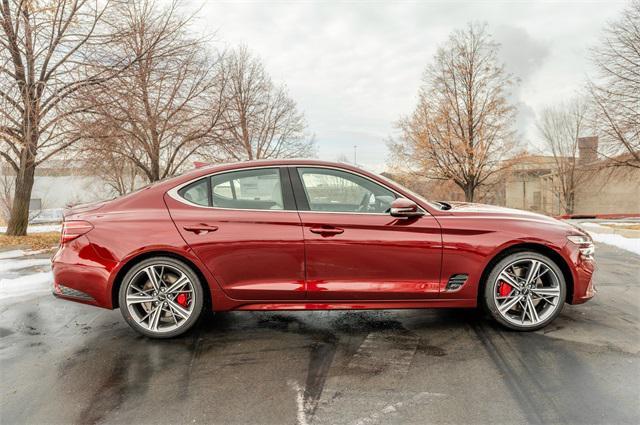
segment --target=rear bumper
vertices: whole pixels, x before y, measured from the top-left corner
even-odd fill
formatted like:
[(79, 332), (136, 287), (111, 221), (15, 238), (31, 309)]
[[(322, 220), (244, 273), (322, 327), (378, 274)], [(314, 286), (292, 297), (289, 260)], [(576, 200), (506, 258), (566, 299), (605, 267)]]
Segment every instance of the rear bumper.
[(111, 309), (112, 305), (111, 287), (110, 280), (111, 272), (116, 268), (118, 263), (106, 260), (97, 255), (93, 247), (84, 235), (59, 248), (52, 258), (52, 268), (54, 284), (53, 294), (57, 297), (73, 301)]

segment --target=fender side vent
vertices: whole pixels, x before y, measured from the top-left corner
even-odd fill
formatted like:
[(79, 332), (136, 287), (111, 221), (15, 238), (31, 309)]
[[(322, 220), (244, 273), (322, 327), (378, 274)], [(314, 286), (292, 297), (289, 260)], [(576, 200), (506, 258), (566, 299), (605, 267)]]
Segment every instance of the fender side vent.
[(461, 288), (466, 282), (468, 278), (468, 274), (455, 274), (450, 277), (446, 287), (446, 291), (455, 291)]

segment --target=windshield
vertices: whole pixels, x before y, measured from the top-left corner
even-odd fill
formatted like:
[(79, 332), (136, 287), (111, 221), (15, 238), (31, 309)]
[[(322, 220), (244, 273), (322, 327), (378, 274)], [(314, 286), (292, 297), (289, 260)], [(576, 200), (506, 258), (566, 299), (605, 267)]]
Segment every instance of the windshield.
[(429, 200), (402, 185), (396, 181), (379, 174), (376, 174), (379, 178), (386, 182), (390, 183), (398, 187), (413, 197), (429, 205), (434, 208), (439, 209), (443, 209), (443, 205)]

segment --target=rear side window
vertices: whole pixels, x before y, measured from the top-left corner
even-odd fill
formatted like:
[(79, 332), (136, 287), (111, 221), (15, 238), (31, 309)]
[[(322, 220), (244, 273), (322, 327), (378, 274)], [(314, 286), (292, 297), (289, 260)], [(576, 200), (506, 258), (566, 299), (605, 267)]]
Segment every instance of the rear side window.
[(283, 210), (284, 206), (280, 173), (277, 168), (267, 169), (245, 170), (220, 174), (211, 177), (212, 199), (214, 207), (241, 209), (260, 209)]
[(282, 187), (279, 168), (268, 168), (266, 169), (244, 170), (219, 174), (199, 180), (179, 190), (178, 194), (183, 198), (193, 204), (204, 206), (210, 206), (222, 208), (245, 209), (284, 210)]
[(209, 206), (208, 185), (208, 178), (204, 178), (193, 183), (179, 190), (178, 194), (183, 198), (188, 201), (195, 204), (203, 206)]

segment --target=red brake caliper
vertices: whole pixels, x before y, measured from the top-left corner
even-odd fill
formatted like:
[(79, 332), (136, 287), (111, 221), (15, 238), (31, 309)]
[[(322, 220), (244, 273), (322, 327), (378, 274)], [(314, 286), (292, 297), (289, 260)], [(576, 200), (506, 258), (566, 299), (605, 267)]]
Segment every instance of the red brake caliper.
[(176, 297), (176, 302), (183, 307), (187, 307), (187, 298), (186, 294), (182, 293)]
[(499, 291), (499, 295), (503, 297), (508, 296), (510, 293), (512, 289), (512, 288), (510, 285), (503, 281), (500, 282)]

